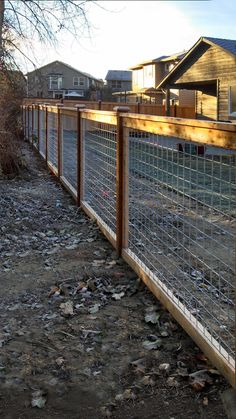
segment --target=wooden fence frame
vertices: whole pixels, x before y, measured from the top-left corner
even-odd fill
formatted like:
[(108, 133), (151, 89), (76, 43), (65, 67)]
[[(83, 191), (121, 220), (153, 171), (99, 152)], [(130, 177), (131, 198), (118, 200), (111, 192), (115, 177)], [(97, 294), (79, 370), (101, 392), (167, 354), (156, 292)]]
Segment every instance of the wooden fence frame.
[[(40, 141), (40, 128), (39, 113), (40, 109), (45, 110), (45, 123), (46, 133), (45, 137), (46, 149), (46, 165), (52, 170), (48, 157), (48, 113), (51, 111), (57, 114), (58, 144), (58, 171), (57, 175), (63, 185), (73, 196), (77, 203), (89, 217), (96, 220), (101, 230), (125, 261), (132, 267), (152, 292), (162, 303), (225, 377), (234, 388), (236, 388), (236, 381), (235, 362), (219, 344), (188, 311), (185, 307), (161, 281), (158, 277), (150, 273), (149, 269), (143, 267), (143, 263), (132, 256), (132, 252), (127, 249), (127, 164), (126, 158), (128, 141), (127, 132), (130, 128), (161, 135), (174, 136), (183, 140), (232, 150), (236, 150), (236, 124), (217, 122), (210, 122), (168, 117), (161, 117), (128, 113), (124, 107), (116, 107), (114, 112), (109, 112), (85, 109), (84, 106), (75, 108), (58, 106), (54, 107), (45, 105), (38, 105), (38, 119), (37, 123), (32, 116), (32, 124), (37, 124), (39, 143)], [(85, 120), (90, 120), (100, 123), (112, 124), (117, 126), (117, 179), (116, 186), (117, 190), (116, 221), (117, 232), (116, 237), (110, 233), (104, 224), (98, 220), (95, 213), (86, 203), (83, 198), (83, 124)], [(61, 114), (73, 116), (77, 119), (77, 188), (76, 194), (61, 175)], [(23, 105), (23, 121), (26, 121), (26, 113), (28, 113), (28, 132), (24, 131), (29, 141), (29, 115), (33, 107)], [(32, 132), (35, 126), (32, 125)]]

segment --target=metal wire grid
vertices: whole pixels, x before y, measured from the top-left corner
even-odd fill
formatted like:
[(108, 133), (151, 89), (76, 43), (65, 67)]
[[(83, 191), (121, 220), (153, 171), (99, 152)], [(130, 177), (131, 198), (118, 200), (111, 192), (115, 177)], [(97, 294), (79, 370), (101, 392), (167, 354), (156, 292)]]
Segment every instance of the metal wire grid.
[(52, 164), (57, 170), (58, 167), (58, 142), (57, 121), (57, 113), (53, 112), (48, 112), (48, 139), (47, 143), (48, 147), (48, 162)]
[(39, 112), (39, 124), (40, 128), (39, 133), (39, 151), (41, 155), (45, 158), (46, 158), (46, 119), (46, 112), (44, 109), (40, 109)]
[(31, 143), (32, 141), (32, 128), (33, 130), (32, 123), (32, 109), (33, 108), (29, 107), (28, 116), (28, 139)]
[(84, 192), (83, 201), (86, 201), (96, 214), (101, 222), (105, 224), (112, 233), (116, 235), (116, 137), (116, 127), (117, 126), (105, 123), (100, 123), (93, 121), (84, 120), (83, 131), (84, 129)]
[(177, 299), (179, 306), (184, 305), (184, 309), (192, 319), (201, 323), (206, 337), (210, 332), (212, 343), (215, 338), (219, 345), (218, 350), (231, 362), (234, 357), (235, 338), (234, 333), (235, 322), (234, 299), (234, 243), (236, 183), (235, 178), (235, 164), (236, 156), (234, 152), (212, 147), (202, 148), (196, 144), (184, 143), (180, 145), (179, 140), (169, 137), (162, 137), (138, 131), (131, 131), (129, 141), (129, 166), (128, 193), (129, 231), (128, 248), (134, 258), (138, 260), (154, 279), (158, 278)]
[(34, 108), (33, 111), (33, 128), (32, 141), (34, 146), (37, 147), (38, 147), (38, 109)]
[(24, 121), (23, 119), (24, 127), (24, 135), (26, 139), (28, 135), (28, 109), (26, 106), (24, 109)]
[(65, 115), (61, 114), (61, 174), (74, 189), (77, 190), (77, 116), (76, 112), (74, 116)]

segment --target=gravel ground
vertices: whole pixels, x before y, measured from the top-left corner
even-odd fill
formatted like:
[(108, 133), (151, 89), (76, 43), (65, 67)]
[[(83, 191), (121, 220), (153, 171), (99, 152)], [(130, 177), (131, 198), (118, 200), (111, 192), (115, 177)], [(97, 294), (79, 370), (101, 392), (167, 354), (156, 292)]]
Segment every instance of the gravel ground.
[(24, 151), (28, 169), (17, 178), (10, 180), (0, 179), (0, 275), (1, 287), (0, 314), (0, 417), (6, 419), (58, 418), (63, 419), (130, 418), (173, 418), (226, 418), (220, 395), (229, 386), (171, 316), (145, 287), (126, 263), (117, 257), (111, 245), (102, 235), (95, 224), (82, 213), (52, 175), (47, 172), (43, 162), (24, 144)]

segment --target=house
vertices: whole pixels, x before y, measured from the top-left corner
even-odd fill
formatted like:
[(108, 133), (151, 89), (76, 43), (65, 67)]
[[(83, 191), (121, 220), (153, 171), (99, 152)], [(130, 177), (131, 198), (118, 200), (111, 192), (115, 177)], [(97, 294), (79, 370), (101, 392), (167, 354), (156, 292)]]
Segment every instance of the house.
[(55, 61), (31, 72), (27, 73), (27, 81), (28, 97), (57, 98), (68, 98), (87, 99), (95, 100), (100, 99), (99, 95), (103, 85), (103, 81), (96, 78), (88, 74), (74, 68), (67, 64), (60, 61)]
[(104, 91), (106, 100), (114, 100), (113, 94), (116, 93), (120, 92), (124, 92), (124, 95), (128, 92), (132, 90), (132, 72), (128, 70), (109, 70), (105, 78), (106, 83), (105, 92)]
[(198, 119), (229, 121), (236, 119), (236, 40), (232, 40), (207, 37), (201, 37), (185, 55), (177, 65), (158, 85), (158, 89), (166, 89), (166, 93), (170, 89), (196, 89), (196, 115)]
[[(153, 102), (159, 104), (163, 104), (163, 100), (165, 99), (165, 95), (162, 89), (157, 89), (156, 87), (184, 56), (186, 52), (182, 52), (167, 56), (161, 56), (155, 59), (147, 61), (142, 62), (130, 68), (132, 71), (132, 92), (130, 92), (130, 96), (132, 96), (134, 102)], [(179, 103), (178, 89), (177, 91), (176, 89), (171, 91), (171, 96), (172, 104)], [(195, 99), (190, 98), (190, 107), (192, 103), (191, 101)]]

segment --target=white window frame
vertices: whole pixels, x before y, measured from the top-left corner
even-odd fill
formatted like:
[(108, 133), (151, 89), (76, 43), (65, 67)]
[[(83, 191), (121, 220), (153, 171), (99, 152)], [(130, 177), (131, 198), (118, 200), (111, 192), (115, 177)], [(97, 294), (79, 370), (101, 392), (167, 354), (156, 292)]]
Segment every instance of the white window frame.
[[(50, 76), (49, 77), (49, 90), (61, 90), (62, 88), (62, 76), (52, 75)], [(55, 84), (57, 81), (57, 86), (53, 85), (55, 86), (52, 85), (54, 81)]]
[(79, 77), (79, 85), (77, 85), (81, 87), (82, 85), (84, 88), (85, 84), (85, 77)]
[(73, 86), (79, 86), (79, 77), (78, 76), (74, 76), (73, 79)]

